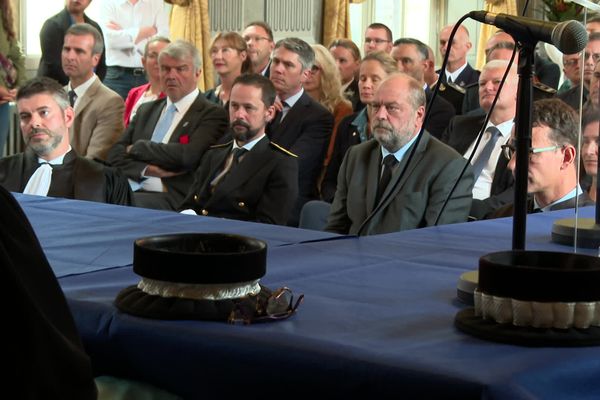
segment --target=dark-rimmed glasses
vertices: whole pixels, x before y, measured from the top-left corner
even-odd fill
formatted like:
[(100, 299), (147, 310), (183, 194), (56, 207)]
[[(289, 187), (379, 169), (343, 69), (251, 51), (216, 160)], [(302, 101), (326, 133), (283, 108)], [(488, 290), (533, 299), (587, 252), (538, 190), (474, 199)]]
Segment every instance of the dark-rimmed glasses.
[(228, 323), (238, 323), (249, 324), (259, 322), (264, 322), (285, 319), (294, 314), (296, 310), (303, 301), (304, 296), (302, 293), (294, 303), (294, 297), (292, 291), (286, 287), (282, 287), (272, 292), (266, 301), (258, 299), (254, 308), (248, 306), (244, 307), (244, 303), (237, 303), (228, 319)]

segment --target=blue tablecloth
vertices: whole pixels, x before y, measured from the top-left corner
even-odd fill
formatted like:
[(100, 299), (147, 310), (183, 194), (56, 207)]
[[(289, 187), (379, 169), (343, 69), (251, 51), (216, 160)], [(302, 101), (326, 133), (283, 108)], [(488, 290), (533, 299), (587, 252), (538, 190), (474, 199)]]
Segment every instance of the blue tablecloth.
[[(487, 342), (461, 333), (452, 325), (455, 314), (464, 307), (456, 299), (456, 283), (461, 272), (476, 269), (479, 256), (489, 252), (511, 249), (512, 220), (506, 219), (461, 224), (362, 238), (338, 238), (324, 233), (213, 219), (201, 220), (169, 213), (62, 200), (18, 197), (37, 232), (67, 296), (76, 321), (97, 372), (146, 381), (188, 398), (297, 396), (491, 399), (572, 398), (600, 398), (600, 348), (530, 348)], [(262, 282), (272, 288), (285, 285), (306, 296), (298, 314), (286, 321), (245, 326), (214, 322), (149, 320), (122, 314), (111, 303), (118, 291), (138, 280), (131, 267), (131, 241), (134, 237), (183, 230), (243, 233), (269, 241), (268, 272)], [(573, 252), (571, 248), (550, 243), (550, 228), (555, 218), (572, 216), (572, 211), (530, 215), (527, 240), (529, 249), (543, 249)], [(584, 215), (590, 216), (594, 210), (586, 208)], [(56, 227), (65, 222), (66, 229)]]

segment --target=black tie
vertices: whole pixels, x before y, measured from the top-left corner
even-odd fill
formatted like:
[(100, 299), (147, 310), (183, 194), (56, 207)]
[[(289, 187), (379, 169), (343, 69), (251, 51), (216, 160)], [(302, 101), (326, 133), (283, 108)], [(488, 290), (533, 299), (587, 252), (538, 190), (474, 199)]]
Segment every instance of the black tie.
[(490, 134), (490, 138), (477, 158), (473, 163), (473, 169), (475, 181), (476, 181), (487, 164), (492, 154), (497, 142), (501, 135), (500, 131), (497, 127), (490, 126), (485, 130)]
[(74, 90), (71, 90), (68, 92), (69, 102), (72, 108), (74, 106), (76, 99), (77, 96)]
[(270, 127), (270, 131), (276, 131), (280, 125), (283, 117), (284, 111), (287, 107), (289, 113), (289, 106), (284, 100), (282, 103), (282, 110), (278, 112), (273, 121), (271, 122)]
[(240, 161), (240, 159), (248, 150), (244, 148), (236, 148), (232, 150), (232, 152), (233, 156), (231, 166), (229, 169), (229, 171), (237, 165)]
[(393, 154), (388, 154), (383, 161), (383, 167), (380, 179), (378, 185), (376, 200), (375, 204), (378, 204), (381, 198), (391, 179), (392, 174), (394, 167), (398, 164), (398, 160), (396, 158)]

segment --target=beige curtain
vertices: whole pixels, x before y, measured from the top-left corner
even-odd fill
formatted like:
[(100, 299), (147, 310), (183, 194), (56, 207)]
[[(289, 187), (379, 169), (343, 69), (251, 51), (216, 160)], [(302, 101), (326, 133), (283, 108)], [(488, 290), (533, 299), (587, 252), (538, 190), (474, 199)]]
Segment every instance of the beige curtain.
[(214, 87), (213, 71), (213, 67), (210, 60), (209, 49), (211, 39), (210, 34), (210, 25), (208, 4), (208, 0), (164, 0), (168, 3), (173, 4), (170, 21), (170, 32), (171, 40), (184, 39), (194, 44), (200, 52), (202, 60), (202, 73), (198, 85), (199, 89), (203, 91)]
[(323, 46), (328, 46), (334, 39), (341, 38), (350, 38), (349, 3), (361, 3), (365, 0), (323, 0), (323, 15), (322, 24), (323, 28), (322, 41)]
[[(488, 39), (499, 29), (491, 25), (485, 24), (480, 24), (481, 28), (477, 48), (476, 68), (480, 70), (485, 63), (485, 46)], [(513, 15), (519, 15), (517, 9), (516, 0), (486, 0), (484, 10), (493, 13), (503, 13)]]

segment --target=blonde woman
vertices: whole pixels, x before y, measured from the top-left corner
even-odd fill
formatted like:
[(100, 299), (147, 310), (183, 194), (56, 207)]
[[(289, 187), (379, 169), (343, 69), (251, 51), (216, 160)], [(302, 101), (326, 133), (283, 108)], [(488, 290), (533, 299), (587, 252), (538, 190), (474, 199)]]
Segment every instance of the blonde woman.
[(317, 44), (311, 46), (315, 53), (315, 61), (312, 67), (311, 72), (303, 85), (304, 89), (313, 99), (317, 101), (334, 115), (334, 125), (324, 161), (324, 171), (330, 160), (337, 131), (337, 127), (341, 120), (353, 112), (352, 105), (345, 97), (342, 90), (342, 85), (339, 71), (336, 64), (335, 60), (326, 47)]

